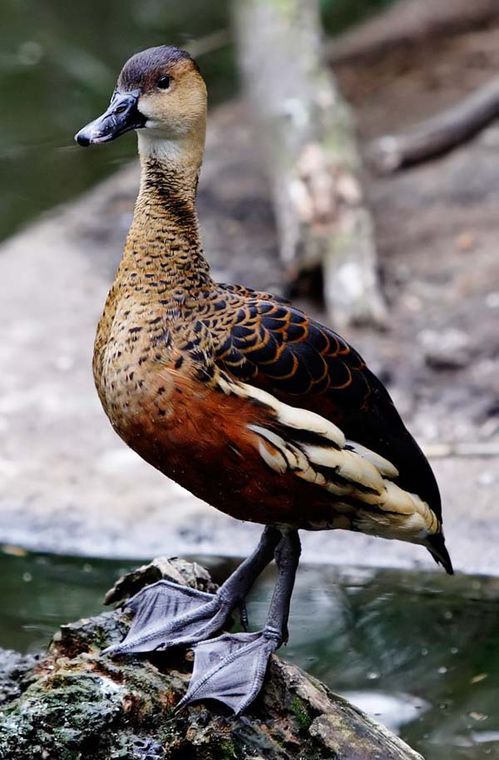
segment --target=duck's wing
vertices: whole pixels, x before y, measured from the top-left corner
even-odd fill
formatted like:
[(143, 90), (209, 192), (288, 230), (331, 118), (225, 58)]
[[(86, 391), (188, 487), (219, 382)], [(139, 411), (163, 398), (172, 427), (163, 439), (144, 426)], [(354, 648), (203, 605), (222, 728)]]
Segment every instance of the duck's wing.
[(438, 487), (430, 466), (419, 447), (404, 425), (385, 387), (367, 367), (360, 355), (336, 333), (312, 319), (300, 310), (287, 304), (250, 298), (240, 307), (217, 352), (217, 365), (234, 378), (256, 388), (263, 389), (288, 405), (312, 411), (338, 426), (347, 439), (368, 449), (392, 464), (398, 473), (392, 480), (404, 490), (419, 495), (441, 522), (441, 503)]

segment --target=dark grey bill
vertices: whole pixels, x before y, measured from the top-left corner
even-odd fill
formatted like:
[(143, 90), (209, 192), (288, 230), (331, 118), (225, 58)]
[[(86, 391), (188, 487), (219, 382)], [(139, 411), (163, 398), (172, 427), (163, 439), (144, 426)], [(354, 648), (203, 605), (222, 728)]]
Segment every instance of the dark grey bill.
[(139, 89), (123, 93), (115, 91), (112, 98), (108, 109), (99, 117), (85, 126), (75, 135), (75, 139), (78, 144), (85, 147), (91, 144), (97, 144), (110, 141), (131, 130), (144, 127), (146, 122), (146, 117), (139, 112), (137, 105), (140, 93)]

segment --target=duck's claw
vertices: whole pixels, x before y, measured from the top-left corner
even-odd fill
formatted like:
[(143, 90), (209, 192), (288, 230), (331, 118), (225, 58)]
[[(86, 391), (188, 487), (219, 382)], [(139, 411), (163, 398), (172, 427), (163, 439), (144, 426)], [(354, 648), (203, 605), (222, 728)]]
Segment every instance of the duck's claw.
[(218, 632), (222, 627), (230, 612), (228, 605), (216, 595), (199, 591), (164, 580), (160, 580), (156, 583), (146, 587), (136, 594), (127, 604), (127, 609), (133, 611), (135, 615), (127, 635), (121, 643), (108, 647), (103, 653), (112, 655), (147, 652), (166, 649), (173, 646), (188, 645), (206, 638)]
[(188, 690), (177, 707), (181, 707), (193, 701), (213, 699), (224, 703), (238, 715), (248, 707), (258, 694), (263, 683), (270, 655), (277, 649), (280, 643), (279, 639), (265, 631), (253, 633), (225, 634), (212, 640), (199, 643), (194, 648), (195, 655), (193, 673)]

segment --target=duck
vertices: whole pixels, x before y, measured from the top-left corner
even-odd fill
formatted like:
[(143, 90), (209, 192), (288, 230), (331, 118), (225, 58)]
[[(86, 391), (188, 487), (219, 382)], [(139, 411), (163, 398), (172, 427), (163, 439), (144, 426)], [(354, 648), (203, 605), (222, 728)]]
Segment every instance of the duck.
[[(204, 151), (208, 93), (197, 63), (187, 51), (165, 44), (134, 54), (123, 66), (107, 110), (75, 134), (81, 147), (106, 143), (136, 130), (141, 169), (140, 186), (123, 254), (97, 328), (93, 364), (94, 382), (104, 410), (117, 434), (145, 461), (213, 507), (237, 519), (261, 524), (264, 528), (256, 549), (212, 595), (163, 580), (141, 589), (127, 604), (133, 618), (125, 639), (104, 651), (109, 656), (125, 656), (182, 646), (194, 649), (193, 675), (180, 705), (214, 698), (238, 715), (249, 707), (262, 688), (269, 658), (287, 640), (290, 605), (300, 554), (299, 531), (343, 530), (423, 545), (448, 574), (454, 572), (443, 534), (440, 492), (429, 463), (404, 424), (386, 388), (347, 340), (290, 303), (269, 293), (214, 281), (203, 251), (195, 198)], [(245, 624), (245, 599), (263, 569), (275, 559), (277, 577), (265, 624), (260, 631), (229, 632), (232, 612), (239, 610)]]

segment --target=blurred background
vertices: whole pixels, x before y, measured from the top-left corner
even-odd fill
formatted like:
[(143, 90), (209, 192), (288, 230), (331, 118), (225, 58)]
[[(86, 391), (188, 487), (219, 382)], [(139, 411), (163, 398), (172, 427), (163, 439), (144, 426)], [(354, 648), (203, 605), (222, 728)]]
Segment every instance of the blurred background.
[[(499, 757), (499, 722), (493, 700), (499, 686), (499, 469), (499, 124), (499, 4), (493, 0), (401, 0), (308, 0), (302, 4), (275, 2), (127, 0), (70, 4), (57, 0), (3, 0), (0, 9), (0, 315), (3, 327), (0, 360), (0, 566), (7, 595), (0, 613), (0, 646), (35, 650), (59, 622), (93, 612), (118, 572), (138, 560), (163, 553), (207, 558), (218, 577), (254, 545), (259, 529), (220, 515), (145, 465), (112, 432), (92, 388), (91, 359), (95, 326), (121, 252), (137, 189), (136, 142), (132, 134), (104, 148), (82, 150), (73, 143), (73, 133), (105, 109), (123, 61), (139, 49), (164, 42), (188, 47), (197, 58), (209, 88), (210, 112), (206, 160), (200, 184), (199, 209), (206, 252), (217, 278), (285, 294), (344, 333), (388, 386), (406, 422), (428, 454), (441, 486), (448, 547), (460, 577), (442, 578), (419, 547), (342, 534), (320, 533), (304, 536), (304, 562), (294, 606), (289, 656), (395, 728), (429, 759)], [(272, 581), (269, 573), (254, 594), (253, 617), (261, 619)], [(324, 209), (318, 186), (332, 196)]]

